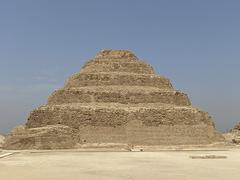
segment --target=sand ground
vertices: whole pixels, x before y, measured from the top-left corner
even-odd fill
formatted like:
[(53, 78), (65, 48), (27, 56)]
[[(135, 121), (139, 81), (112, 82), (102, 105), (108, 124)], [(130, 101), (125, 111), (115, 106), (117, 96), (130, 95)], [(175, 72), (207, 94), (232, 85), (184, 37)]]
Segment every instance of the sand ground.
[[(178, 180), (240, 180), (240, 149), (231, 149), (233, 150), (221, 151), (171, 151), (149, 152), (90, 152), (68, 151), (21, 151), (15, 154), (0, 158), (0, 180), (74, 180), (78, 179), (85, 180), (157, 180), (161, 179)], [(227, 156), (227, 159), (191, 159), (190, 156), (201, 156), (204, 155), (210, 155)], [(0, 155), (3, 155), (12, 151), (1, 151)]]

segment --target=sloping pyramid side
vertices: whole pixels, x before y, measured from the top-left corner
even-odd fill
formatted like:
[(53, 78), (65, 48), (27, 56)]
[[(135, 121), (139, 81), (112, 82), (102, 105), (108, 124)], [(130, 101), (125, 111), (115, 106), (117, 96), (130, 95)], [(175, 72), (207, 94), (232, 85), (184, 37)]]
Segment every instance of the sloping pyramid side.
[(168, 79), (162, 76), (156, 75), (152, 67), (137, 58), (132, 52), (123, 50), (105, 50), (98, 53), (96, 57), (85, 64), (82, 68), (80, 72), (73, 75), (69, 78), (63, 88), (54, 92), (49, 98), (47, 105), (42, 106), (32, 111), (25, 126), (19, 127), (13, 130), (6, 138), (5, 148), (10, 149), (29, 149), (33, 148), (37, 149), (74, 148), (77, 144), (94, 143), (118, 143), (136, 145), (175, 145), (198, 144), (208, 144), (223, 141), (223, 137), (215, 130), (213, 122), (209, 114), (191, 106), (190, 100), (187, 95), (179, 91), (175, 90)]

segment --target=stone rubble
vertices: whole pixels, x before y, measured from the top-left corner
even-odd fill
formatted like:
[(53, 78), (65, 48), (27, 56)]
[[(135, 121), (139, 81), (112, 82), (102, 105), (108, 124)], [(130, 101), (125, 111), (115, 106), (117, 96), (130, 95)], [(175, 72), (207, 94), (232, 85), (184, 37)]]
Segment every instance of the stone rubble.
[(228, 132), (223, 134), (227, 142), (232, 143), (238, 145), (240, 145), (240, 123), (236, 124), (238, 125), (234, 125), (236, 126)]
[(5, 137), (1, 135), (0, 136), (0, 150), (2, 148), (5, 140)]

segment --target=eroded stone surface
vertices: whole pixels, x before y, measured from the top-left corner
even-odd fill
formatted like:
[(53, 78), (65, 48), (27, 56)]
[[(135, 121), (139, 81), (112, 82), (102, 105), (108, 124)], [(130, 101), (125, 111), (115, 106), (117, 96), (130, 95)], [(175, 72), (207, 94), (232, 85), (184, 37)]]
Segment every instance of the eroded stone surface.
[(234, 128), (229, 131), (230, 132), (224, 134), (225, 139), (230, 143), (234, 143), (235, 144), (240, 145), (240, 123), (238, 123), (238, 124), (234, 126)]
[(136, 120), (141, 121), (144, 125), (149, 126), (170, 125), (168, 126), (179, 125), (186, 125), (205, 124), (213, 127), (213, 123), (209, 115), (195, 108), (183, 106), (178, 106), (155, 103), (143, 104), (136, 104), (129, 106), (128, 104), (108, 103), (70, 103), (72, 104), (52, 105), (43, 106), (33, 111), (30, 115), (27, 125), (28, 128), (44, 126), (50, 124), (63, 124), (76, 129), (80, 126), (88, 125), (95, 126), (113, 127), (122, 126), (132, 120)]
[(236, 125), (235, 126), (232, 130), (233, 131), (238, 130), (236, 131), (240, 131), (240, 123), (239, 123)]
[(173, 104), (179, 106), (188, 106), (191, 104), (189, 99), (187, 95), (179, 91), (171, 90), (165, 90), (153, 87), (139, 86), (95, 86), (90, 87), (86, 87), (70, 88), (61, 89), (56, 91), (50, 96), (48, 100), (48, 104), (55, 104), (78, 103), (87, 103), (85, 102), (92, 103), (112, 103), (117, 102), (122, 104), (126, 104), (151, 103), (160, 103)]
[(4, 146), (5, 149), (65, 149), (74, 148), (78, 139), (76, 135), (76, 131), (73, 129), (67, 126), (61, 125), (47, 125), (43, 127), (31, 128), (27, 128), (24, 126), (19, 126), (13, 129), (7, 137)]
[(224, 139), (215, 129), (213, 121), (209, 114), (191, 106), (191, 103), (187, 95), (174, 89), (169, 79), (156, 74), (151, 66), (139, 60), (132, 52), (125, 50), (103, 50), (83, 66), (80, 72), (73, 75), (69, 78), (62, 89), (56, 91), (50, 96), (47, 104), (32, 111), (25, 126), (19, 127), (13, 130), (7, 137), (4, 147), (8, 149), (46, 149), (69, 148), (79, 147), (85, 143), (96, 143), (94, 144), (109, 143), (135, 145), (170, 145), (199, 144), (209, 144), (224, 141)]
[(99, 73), (77, 73), (73, 75), (66, 81), (64, 89), (65, 88), (79, 87), (92, 86), (124, 86), (122, 87), (129, 86), (142, 86), (153, 87), (157, 87), (161, 89), (173, 89), (172, 85), (168, 79), (162, 76), (160, 76), (153, 74), (138, 74), (134, 73), (118, 72), (103, 72)]
[(0, 135), (0, 147), (1, 149), (4, 143), (5, 139), (5, 137), (4, 136)]
[(94, 59), (92, 60), (91, 60), (82, 67), (81, 72), (82, 73), (89, 73), (108, 72), (124, 72), (131, 73), (133, 72), (139, 74), (154, 74), (154, 72), (153, 67), (143, 62), (144, 61), (136, 60), (122, 59), (110, 59), (112, 60), (106, 59)]
[(137, 58), (134, 53), (128, 50), (118, 50), (106, 49), (108, 50), (103, 50), (98, 53), (97, 52), (96, 59), (99, 58), (108, 58), (110, 59), (115, 58), (130, 59), (135, 59), (133, 60), (137, 59)]

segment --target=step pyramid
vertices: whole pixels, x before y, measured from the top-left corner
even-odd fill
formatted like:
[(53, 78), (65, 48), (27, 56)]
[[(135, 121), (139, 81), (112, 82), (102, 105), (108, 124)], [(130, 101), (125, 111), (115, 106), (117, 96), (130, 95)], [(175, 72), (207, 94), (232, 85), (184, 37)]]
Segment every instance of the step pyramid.
[(208, 144), (223, 141), (223, 137), (216, 131), (212, 119), (209, 114), (191, 106), (191, 102), (186, 94), (180, 91), (174, 89), (169, 79), (155, 74), (154, 69), (149, 65), (138, 59), (132, 52), (125, 50), (103, 50), (97, 54), (95, 58), (87, 62), (82, 68), (80, 72), (73, 75), (67, 80), (63, 88), (52, 93), (48, 100), (47, 104), (32, 111), (25, 126), (15, 128), (6, 138), (5, 148), (10, 149), (27, 149), (34, 148), (38, 149), (73, 148), (78, 144), (95, 143), (119, 143), (135, 145), (171, 145)]

